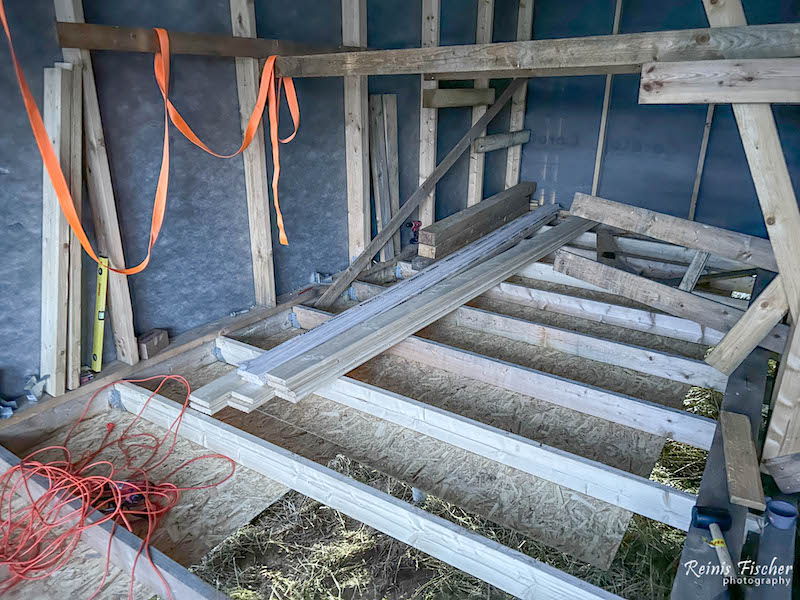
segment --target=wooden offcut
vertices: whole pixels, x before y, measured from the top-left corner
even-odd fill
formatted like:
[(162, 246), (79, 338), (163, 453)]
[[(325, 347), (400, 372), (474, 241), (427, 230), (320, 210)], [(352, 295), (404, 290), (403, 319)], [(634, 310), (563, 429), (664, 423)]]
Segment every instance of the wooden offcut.
[(639, 104), (781, 103), (800, 103), (800, 59), (785, 58), (781, 59), (764, 59), (697, 61), (650, 63), (643, 65), (640, 81)]
[(697, 251), (678, 287), (678, 289), (689, 292), (693, 291), (707, 264), (710, 254), (706, 252)]
[(749, 418), (744, 415), (726, 411), (721, 411), (719, 417), (724, 447), (725, 463), (730, 501), (735, 504), (763, 512), (766, 506), (759, 465), (754, 442), (751, 433), (751, 426)]
[(476, 139), (473, 143), (472, 150), (476, 153), (484, 153), (514, 146), (518, 146), (529, 142), (531, 134), (531, 130), (521, 130), (485, 136)]
[(143, 360), (152, 358), (160, 352), (164, 350), (169, 344), (169, 339), (168, 334), (165, 330), (159, 329), (154, 329), (138, 337), (138, 341), (140, 358)]
[(495, 99), (495, 90), (492, 88), (453, 88), (449, 89), (431, 89), (423, 91), (423, 108), (433, 108), (437, 109), (461, 107), (469, 107), (479, 105), (488, 105), (493, 103)]
[(529, 211), (529, 199), (536, 189), (536, 184), (525, 182), (500, 193), (420, 230), (418, 251), (420, 256), (435, 259), (440, 259)]

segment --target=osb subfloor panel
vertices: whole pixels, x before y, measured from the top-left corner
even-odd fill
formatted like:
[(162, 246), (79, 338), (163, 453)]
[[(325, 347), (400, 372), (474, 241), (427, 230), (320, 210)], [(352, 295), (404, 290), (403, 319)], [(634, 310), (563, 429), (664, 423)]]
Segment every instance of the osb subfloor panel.
[[(612, 560), (630, 519), (628, 512), (385, 421), (315, 396), (295, 405), (276, 399), (257, 412), (246, 416), (230, 408), (217, 414), (227, 422), (271, 441), (275, 419), (289, 423), (346, 449), (346, 455), (464, 508), (522, 532), (589, 563), (606, 568)], [(664, 440), (602, 420), (479, 383), (395, 357), (379, 356), (350, 374), (368, 382), (541, 441), (646, 476), (650, 474)], [(267, 349), (300, 330), (294, 330), (275, 336), (244, 335), (247, 342)]]
[[(164, 518), (151, 543), (181, 565), (188, 566), (197, 561), (239, 527), (245, 525), (286, 492), (287, 488), (249, 469), (237, 465), (233, 476), (217, 487), (183, 492), (179, 502)], [(89, 597), (101, 580), (106, 555), (99, 555), (81, 543), (80, 557), (76, 556), (63, 571), (40, 583), (50, 589), (57, 589), (60, 593), (53, 595), (42, 590), (40, 595), (34, 595), (35, 590), (27, 584), (20, 588), (21, 598)], [(79, 426), (68, 445), (74, 457), (101, 444), (108, 423), (114, 423), (116, 436), (135, 420), (134, 415), (120, 410), (114, 410), (86, 421)], [(180, 487), (194, 487), (212, 484), (225, 478), (230, 472), (230, 462), (220, 459), (208, 459), (194, 462), (170, 476), (169, 480)], [(178, 437), (172, 455), (149, 473), (154, 481), (166, 476), (190, 459), (210, 454), (205, 448)], [(117, 569), (106, 583), (99, 597), (112, 599), (117, 593), (127, 598), (130, 578)], [(137, 420), (131, 429), (130, 434), (152, 434), (161, 439), (167, 430), (143, 420)], [(121, 451), (114, 445), (94, 460), (110, 460), (120, 465)], [(63, 429), (37, 447), (62, 443), (67, 429)], [(210, 376), (210, 365), (199, 370)], [(149, 598), (153, 593), (142, 590), (142, 597)], [(63, 594), (68, 589), (73, 593)]]

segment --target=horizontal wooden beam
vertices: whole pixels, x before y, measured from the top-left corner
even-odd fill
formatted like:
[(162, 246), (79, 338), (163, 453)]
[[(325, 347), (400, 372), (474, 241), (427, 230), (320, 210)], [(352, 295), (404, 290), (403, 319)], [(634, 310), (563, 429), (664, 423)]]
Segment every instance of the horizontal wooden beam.
[[(729, 331), (743, 315), (744, 311), (680, 290), (653, 281), (594, 261), (561, 249), (556, 255), (555, 269), (567, 275), (587, 281), (616, 294), (677, 316), (691, 320), (699, 324), (723, 332)], [(782, 352), (788, 335), (788, 326), (778, 324), (759, 344), (764, 348), (777, 352)]]
[(479, 105), (489, 105), (495, 101), (495, 88), (465, 88), (443, 89), (424, 89), (422, 95), (423, 108), (442, 108), (469, 107)]
[(344, 53), (314, 56), (290, 56), (278, 58), (277, 65), (281, 75), (302, 77), (441, 73), (456, 74), (461, 79), (500, 74), (507, 76), (556, 76), (638, 71), (642, 64), (654, 61), (712, 60), (726, 58), (779, 58), (800, 56), (800, 24), (788, 24), (710, 29), (711, 28), (545, 40), (521, 41), (488, 44), (373, 51), (351, 54)]
[[(520, 598), (543, 600), (562, 600), (565, 596), (577, 600), (622, 600), (612, 594), (500, 544), (481, 536), (367, 485), (208, 416), (190, 410), (185, 413), (181, 425), (182, 436), (209, 449), (227, 456), (244, 466), (264, 475), (413, 547)], [(180, 415), (181, 405), (156, 394), (145, 407), (150, 391), (128, 383), (120, 383), (115, 387), (120, 393), (123, 406), (130, 412), (141, 413), (143, 418), (159, 425), (168, 426)]]
[[(336, 381), (317, 390), (316, 394), (345, 405), (535, 476), (686, 531), (691, 520), (691, 509), (696, 500), (694, 496), (592, 460), (557, 449), (450, 412), (348, 377), (341, 377)], [(226, 360), (247, 360), (264, 353), (261, 349), (250, 345), (246, 354), (241, 343), (225, 338), (219, 338), (218, 346)], [(309, 326), (332, 316), (319, 310), (305, 308), (296, 310), (302, 325)], [(225, 351), (234, 342), (236, 350), (230, 354)]]
[[(188, 33), (170, 30), (169, 33), (171, 54), (182, 54), (227, 57), (244, 57), (265, 58), (272, 55), (311, 55), (321, 53), (362, 51), (361, 48), (346, 46), (327, 46), (307, 44), (284, 40), (238, 37), (214, 34), (196, 33)], [(59, 45), (63, 48), (153, 53), (159, 48), (154, 29), (145, 27), (121, 27), (80, 23), (56, 22)]]
[(517, 145), (525, 144), (529, 142), (531, 135), (531, 130), (521, 130), (485, 136), (476, 139), (473, 143), (472, 150), (477, 153), (484, 153)]
[[(223, 600), (229, 597), (208, 584), (156, 548), (149, 545), (143, 555), (139, 556), (143, 541), (133, 533), (108, 521), (94, 526), (88, 526), (99, 520), (100, 515), (96, 512), (87, 516), (85, 526), (80, 539), (101, 556), (108, 556), (111, 565), (120, 569), (128, 575), (135, 574), (135, 581), (147, 587), (153, 592), (164, 598), (170, 597), (176, 600)], [(17, 493), (25, 495), (29, 493), (35, 501), (41, 498), (49, 487), (47, 479), (38, 475), (27, 479), (27, 487), (18, 489)], [(49, 518), (57, 519), (66, 524), (76, 519), (81, 509), (80, 500), (76, 499), (70, 503), (61, 505)], [(0, 445), (0, 469), (3, 473), (20, 463), (20, 458)], [(55, 501), (47, 508), (55, 509)], [(60, 494), (60, 501), (69, 499)]]
[(800, 59), (759, 59), (646, 63), (642, 68), (640, 81), (639, 104), (708, 104), (731, 103), (800, 103)]

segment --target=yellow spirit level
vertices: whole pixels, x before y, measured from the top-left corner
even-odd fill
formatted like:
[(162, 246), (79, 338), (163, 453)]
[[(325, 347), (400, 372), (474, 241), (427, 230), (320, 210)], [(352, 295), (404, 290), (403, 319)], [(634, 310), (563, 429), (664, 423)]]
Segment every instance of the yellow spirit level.
[(94, 372), (99, 372), (102, 367), (102, 361), (105, 317), (106, 313), (107, 286), (108, 280), (108, 258), (100, 257), (97, 272), (97, 285), (95, 311), (95, 318), (93, 339), (92, 362), (91, 367)]

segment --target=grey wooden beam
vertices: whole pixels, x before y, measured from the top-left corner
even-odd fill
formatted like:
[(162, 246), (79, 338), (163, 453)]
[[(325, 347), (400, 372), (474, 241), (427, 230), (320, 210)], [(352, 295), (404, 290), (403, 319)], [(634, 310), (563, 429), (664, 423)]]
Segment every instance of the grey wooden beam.
[(531, 135), (531, 130), (521, 130), (485, 136), (476, 139), (473, 143), (473, 151), (477, 153), (484, 153), (517, 145), (521, 145), (529, 142)]

